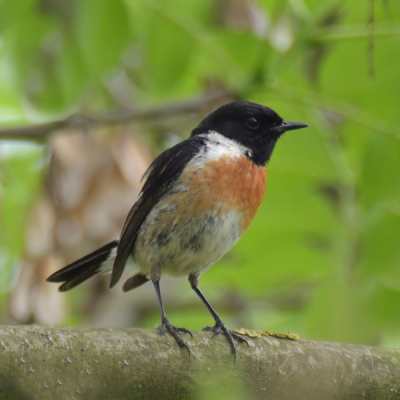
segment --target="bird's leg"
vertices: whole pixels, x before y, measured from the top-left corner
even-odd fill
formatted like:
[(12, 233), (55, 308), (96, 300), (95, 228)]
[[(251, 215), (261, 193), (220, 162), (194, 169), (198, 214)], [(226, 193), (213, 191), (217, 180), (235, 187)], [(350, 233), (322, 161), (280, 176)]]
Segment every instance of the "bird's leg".
[(198, 286), (198, 282), (199, 278), (195, 275), (189, 275), (189, 281), (192, 288), (200, 298), (206, 306), (213, 317), (215, 321), (214, 327), (207, 327), (202, 330), (205, 331), (210, 331), (214, 332), (214, 336), (222, 332), (227, 339), (231, 347), (231, 349), (235, 359), (236, 360), (237, 351), (234, 339), (239, 342), (249, 344), (243, 337), (236, 333), (227, 329), (224, 323), (210, 304), (206, 299), (200, 290)]
[(186, 348), (190, 356), (190, 350), (188, 346), (180, 337), (178, 332), (188, 333), (192, 336), (191, 332), (185, 328), (178, 328), (171, 325), (167, 317), (163, 306), (160, 289), (159, 283), (159, 279), (153, 280), (153, 282), (156, 293), (159, 306), (161, 315), (161, 325), (159, 328), (161, 336), (167, 331), (172, 335), (181, 348)]

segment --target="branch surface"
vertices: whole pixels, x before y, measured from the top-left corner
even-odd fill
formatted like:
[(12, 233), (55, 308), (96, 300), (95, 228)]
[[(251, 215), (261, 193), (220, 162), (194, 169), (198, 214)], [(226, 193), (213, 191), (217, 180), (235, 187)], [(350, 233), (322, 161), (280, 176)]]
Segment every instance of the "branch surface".
[(238, 357), (235, 363), (226, 338), (221, 336), (214, 337), (208, 332), (194, 332), (192, 340), (189, 335), (184, 336), (192, 351), (190, 358), (185, 349), (180, 349), (169, 335), (160, 336), (157, 330), (130, 329), (58, 328), (35, 326), (0, 326), (0, 399), (165, 399), (217, 399), (221, 398), (248, 399), (305, 399), (309, 400), (340, 399), (400, 399), (400, 350), (394, 349), (302, 340), (298, 341), (268, 337), (257, 339), (248, 338), (249, 346), (238, 344)]

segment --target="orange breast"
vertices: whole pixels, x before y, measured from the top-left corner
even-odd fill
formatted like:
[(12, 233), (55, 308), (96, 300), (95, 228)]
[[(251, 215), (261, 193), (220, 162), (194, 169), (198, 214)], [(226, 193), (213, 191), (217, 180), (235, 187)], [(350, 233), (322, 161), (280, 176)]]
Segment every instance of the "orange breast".
[[(189, 182), (189, 189), (192, 212), (198, 212), (212, 210), (218, 210), (219, 213), (225, 213), (229, 212), (233, 209), (237, 211), (241, 214), (241, 219), (240, 224), (242, 231), (245, 231), (253, 219), (262, 201), (265, 192), (267, 169), (256, 165), (245, 156), (238, 158), (233, 158), (226, 155), (217, 160), (209, 161), (203, 169), (189, 169), (185, 171), (182, 176), (183, 181)], [(188, 205), (184, 206), (187, 211)]]

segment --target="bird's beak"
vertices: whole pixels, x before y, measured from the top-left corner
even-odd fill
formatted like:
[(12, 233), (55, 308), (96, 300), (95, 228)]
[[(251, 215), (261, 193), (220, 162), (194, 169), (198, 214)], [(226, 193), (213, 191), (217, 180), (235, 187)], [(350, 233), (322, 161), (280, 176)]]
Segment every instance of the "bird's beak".
[(284, 120), (281, 126), (283, 126), (282, 127), (284, 131), (295, 130), (305, 128), (309, 126), (309, 125), (305, 123), (288, 121)]
[(291, 130), (295, 130), (305, 128), (309, 126), (309, 125), (305, 123), (288, 121), (284, 120), (281, 124), (271, 129), (273, 131), (280, 134), (287, 131)]

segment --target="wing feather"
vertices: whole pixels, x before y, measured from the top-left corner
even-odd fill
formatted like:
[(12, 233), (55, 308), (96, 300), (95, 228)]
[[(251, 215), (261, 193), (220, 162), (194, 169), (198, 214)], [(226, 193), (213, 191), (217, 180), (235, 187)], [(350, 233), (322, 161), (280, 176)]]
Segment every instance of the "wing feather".
[(125, 222), (120, 239), (110, 281), (110, 288), (114, 286), (119, 280), (123, 272), (128, 257), (132, 254), (139, 228), (148, 214), (171, 185), (180, 175), (188, 163), (201, 149), (205, 144), (204, 139), (200, 137), (193, 137), (176, 145), (159, 155), (153, 162), (144, 176), (148, 175), (143, 187), (136, 202), (130, 211)]

